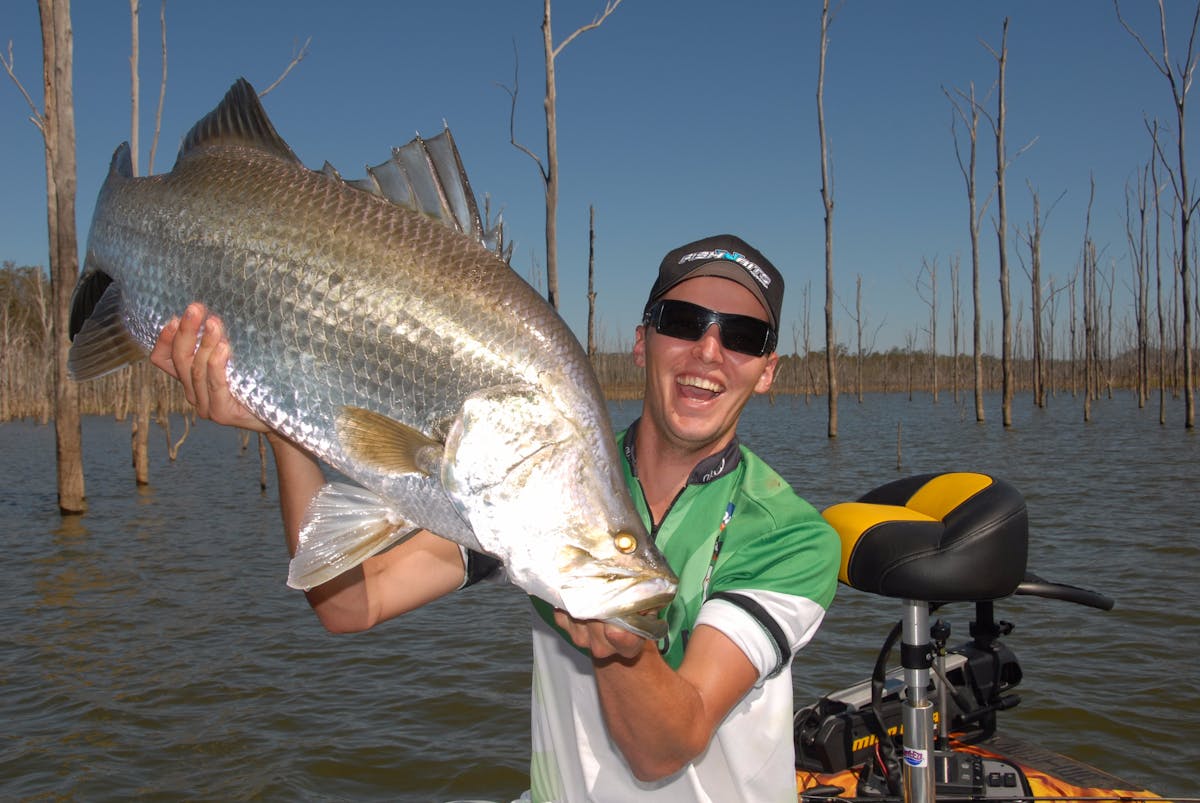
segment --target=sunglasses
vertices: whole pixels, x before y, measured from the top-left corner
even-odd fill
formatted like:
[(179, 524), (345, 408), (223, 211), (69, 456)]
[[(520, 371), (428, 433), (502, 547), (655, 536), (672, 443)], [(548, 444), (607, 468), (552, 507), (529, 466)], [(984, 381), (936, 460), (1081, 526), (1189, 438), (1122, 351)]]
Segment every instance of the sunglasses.
[(721, 344), (728, 350), (757, 357), (770, 353), (775, 348), (777, 335), (768, 322), (746, 315), (721, 313), (685, 301), (665, 299), (655, 303), (645, 314), (643, 324), (653, 327), (656, 332), (675, 338), (691, 341), (698, 341), (712, 324), (719, 326)]

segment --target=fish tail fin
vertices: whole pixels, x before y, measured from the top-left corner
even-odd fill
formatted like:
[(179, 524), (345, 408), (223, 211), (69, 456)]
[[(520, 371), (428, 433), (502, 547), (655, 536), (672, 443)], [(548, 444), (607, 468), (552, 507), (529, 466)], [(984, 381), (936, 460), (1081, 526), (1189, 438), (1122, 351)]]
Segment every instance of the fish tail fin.
[(379, 496), (363, 488), (342, 483), (329, 483), (322, 488), (310, 504), (300, 532), (297, 550), (289, 565), (288, 587), (308, 590), (329, 580), (360, 564), (366, 559), (409, 536), (419, 528), (405, 520)]
[(97, 378), (145, 358), (148, 352), (126, 328), (123, 317), (121, 291), (108, 275), (97, 270), (84, 274), (77, 286), (72, 299), (69, 332), (72, 343), (68, 356), (68, 372), (73, 379), (80, 381)]

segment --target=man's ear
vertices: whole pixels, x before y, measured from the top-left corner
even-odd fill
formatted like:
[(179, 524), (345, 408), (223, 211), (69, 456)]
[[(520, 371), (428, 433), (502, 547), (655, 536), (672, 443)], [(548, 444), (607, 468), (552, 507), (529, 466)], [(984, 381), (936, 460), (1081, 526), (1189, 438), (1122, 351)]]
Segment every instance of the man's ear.
[(635, 366), (642, 368), (646, 366), (645, 353), (646, 345), (645, 341), (646, 333), (646, 325), (638, 325), (635, 329), (635, 341), (632, 352), (634, 360)]
[(762, 394), (768, 392), (772, 386), (779, 359), (777, 353), (773, 352), (766, 358), (766, 363), (760, 376), (755, 386), (755, 393)]

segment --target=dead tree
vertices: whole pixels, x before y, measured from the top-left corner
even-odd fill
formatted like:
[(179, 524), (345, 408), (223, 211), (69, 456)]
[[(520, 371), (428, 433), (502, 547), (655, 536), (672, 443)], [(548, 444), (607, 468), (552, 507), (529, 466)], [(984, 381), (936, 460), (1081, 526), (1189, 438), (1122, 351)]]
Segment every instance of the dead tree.
[(816, 377), (813, 371), (811, 360), (811, 300), (812, 292), (811, 281), (807, 281), (802, 289), (802, 301), (803, 353), (805, 380), (805, 402), (808, 403), (812, 395), (816, 395)]
[(1097, 258), (1095, 246), (1091, 239), (1090, 228), (1091, 212), (1095, 194), (1095, 182), (1092, 176), (1090, 183), (1090, 191), (1085, 220), (1085, 228), (1082, 258), (1082, 304), (1084, 345), (1083, 349), (1084, 397), (1084, 422), (1091, 421), (1091, 405), (1096, 385), (1096, 324), (1095, 320), (1096, 304), (1096, 266)]
[(587, 351), (589, 358), (594, 358), (597, 352), (595, 329), (595, 307), (596, 293), (594, 287), (595, 261), (595, 232), (594, 205), (589, 205), (588, 273), (588, 285), (587, 296), (588, 306), (587, 329)]
[(1055, 350), (1056, 346), (1055, 333), (1057, 310), (1057, 292), (1053, 275), (1048, 281), (1047, 315), (1049, 331), (1046, 352), (1046, 374), (1048, 382), (1048, 392), (1052, 397), (1056, 395), (1055, 364)]
[(1079, 320), (1077, 306), (1077, 290), (1081, 266), (1077, 265), (1068, 283), (1069, 313), (1069, 358), (1070, 368), (1069, 375), (1071, 396), (1075, 397), (1078, 391), (1078, 371), (1079, 367), (1078, 326)]
[[(134, 414), (131, 426), (131, 459), (137, 486), (149, 485), (149, 466), (148, 441), (150, 422), (151, 394), (150, 389), (152, 378), (150, 372), (152, 368), (147, 361), (140, 361), (131, 368), (134, 388)], [(131, 28), (130, 73), (131, 86), (130, 153), (133, 175), (138, 175), (139, 168), (140, 124), (140, 91), (139, 68), (140, 51), (139, 36), (139, 10), (140, 0), (129, 0)]]
[[(1144, 408), (1149, 395), (1148, 308), (1149, 278), (1148, 263), (1148, 172), (1155, 157), (1151, 155), (1151, 162), (1140, 171), (1136, 179), (1136, 187), (1131, 187), (1127, 181), (1125, 193), (1125, 229), (1133, 275), (1136, 371), (1135, 386), (1138, 408)], [(1133, 206), (1137, 207), (1135, 226)]]
[[(977, 136), (981, 107), (975, 96), (973, 82), (968, 93), (957, 92), (963, 104), (943, 88), (954, 109), (951, 119), (951, 128), (957, 161), (965, 180), (968, 200), (970, 244), (971, 248), (973, 320), (972, 324), (973, 380), (976, 422), (985, 421), (983, 367), (981, 335), (982, 318), (980, 272), (980, 229), (982, 220), (992, 196), (990, 191), (981, 208), (977, 202), (976, 166), (977, 162)], [(965, 165), (959, 145), (956, 117), (966, 125), (969, 141), (969, 156)]]
[[(1156, 160), (1152, 154), (1149, 163), (1149, 171), (1154, 209), (1154, 252), (1158, 341), (1158, 379), (1159, 401), (1159, 423), (1164, 426), (1166, 422), (1165, 412), (1166, 408), (1166, 322), (1163, 308), (1161, 254), (1161, 217), (1159, 177)], [(1157, 121), (1152, 125), (1148, 124), (1154, 151), (1158, 151), (1157, 140), (1158, 136)]]
[[(933, 403), (937, 403), (939, 390), (937, 364), (938, 357), (936, 341), (937, 337), (937, 261), (935, 257), (931, 263), (928, 259), (922, 258), (922, 267), (916, 282), (916, 288), (919, 296), (929, 308), (929, 327), (926, 331), (929, 335), (930, 379)], [(928, 295), (924, 292), (928, 288)]]
[(996, 184), (997, 210), (996, 232), (998, 241), (999, 271), (1002, 323), (1001, 355), (1002, 377), (1002, 420), (1005, 427), (1012, 426), (1013, 373), (1012, 356), (1012, 329), (1008, 263), (1007, 254), (1007, 218), (1005, 178), (1008, 161), (1005, 143), (1006, 104), (1007, 33), (1009, 20), (1005, 17), (999, 53), (988, 46), (998, 64), (997, 112), (994, 118), (988, 117), (992, 124), (996, 146)]
[(832, 20), (829, 7), (829, 0), (823, 0), (820, 30), (819, 65), (816, 97), (821, 169), (821, 194), (824, 210), (825, 256), (825, 324), (828, 421), (827, 436), (835, 439), (838, 434), (838, 389), (836, 347), (836, 335), (833, 310), (834, 291), (833, 272), (833, 220), (834, 200), (824, 113), (824, 80), (829, 37), (828, 33)]
[(961, 310), (960, 287), (960, 256), (956, 253), (950, 262), (951, 299), (952, 351), (951, 374), (953, 402), (957, 405), (960, 395), (960, 366), (959, 362), (960, 348), (960, 318)]
[(558, 309), (557, 236), (558, 180), (557, 125), (557, 94), (555, 64), (557, 58), (565, 48), (581, 34), (599, 27), (617, 8), (623, 0), (607, 0), (604, 11), (589, 23), (578, 28), (556, 46), (553, 37), (551, 15), (551, 0), (544, 0), (542, 27), (546, 85), (543, 104), (546, 124), (546, 159), (544, 163), (530, 148), (517, 142), (515, 135), (515, 114), (519, 86), (514, 68), (514, 85), (505, 89), (511, 98), (510, 125), (510, 143), (534, 160), (542, 179), (545, 190), (545, 230), (547, 299), (554, 308)]
[(4, 68), (31, 108), (31, 120), (43, 134), (47, 185), (47, 211), (53, 320), (54, 405), (58, 507), (63, 514), (83, 513), (86, 509), (78, 386), (69, 378), (67, 371), (68, 335), (70, 298), (78, 275), (78, 258), (75, 204), (77, 190), (73, 96), (73, 42), (69, 0), (38, 0), (42, 35), (44, 108), (39, 111), (16, 75), (11, 42)]
[[(856, 329), (855, 385), (856, 401), (861, 404), (864, 400), (864, 381), (863, 370), (867, 355), (874, 350), (874, 344), (882, 324), (870, 336), (869, 341), (866, 333), (868, 319), (863, 311), (862, 294), (862, 277), (860, 273), (856, 278), (856, 293), (855, 310), (851, 315)], [(807, 306), (807, 295), (805, 301)]]
[(1185, 428), (1193, 430), (1195, 417), (1193, 388), (1192, 329), (1192, 298), (1189, 251), (1191, 218), (1200, 199), (1193, 199), (1193, 188), (1188, 181), (1185, 141), (1186, 101), (1200, 56), (1195, 47), (1200, 20), (1200, 1), (1196, 6), (1184, 60), (1177, 64), (1172, 64), (1169, 53), (1166, 14), (1163, 0), (1158, 0), (1161, 54), (1153, 52), (1141, 37), (1121, 16), (1118, 0), (1113, 0), (1119, 22), (1141, 47), (1154, 66), (1166, 79), (1170, 88), (1176, 116), (1176, 154), (1172, 160), (1160, 147), (1157, 152), (1171, 182), (1179, 215), (1179, 273), (1181, 281), (1182, 313), (1183, 374), (1185, 406)]
[(1026, 272), (1031, 288), (1031, 380), (1035, 407), (1045, 407), (1046, 387), (1045, 349), (1042, 327), (1045, 305), (1041, 272), (1041, 243), (1047, 221), (1062, 194), (1042, 217), (1040, 209), (1040, 195), (1027, 180), (1033, 204), (1033, 219), (1027, 227), (1023, 239), (1029, 252), (1030, 261)]

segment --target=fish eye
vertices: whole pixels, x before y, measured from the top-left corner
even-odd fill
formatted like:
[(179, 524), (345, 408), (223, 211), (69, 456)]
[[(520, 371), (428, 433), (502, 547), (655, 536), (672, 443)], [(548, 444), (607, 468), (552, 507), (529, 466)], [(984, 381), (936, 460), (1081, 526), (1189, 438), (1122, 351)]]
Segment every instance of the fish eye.
[(631, 533), (622, 532), (614, 535), (614, 544), (617, 550), (624, 554), (631, 554), (637, 549), (637, 539)]

